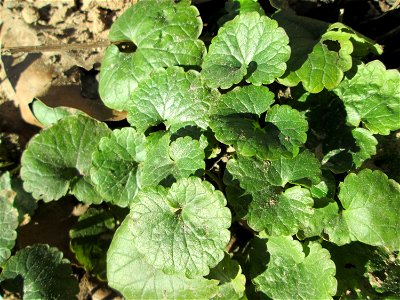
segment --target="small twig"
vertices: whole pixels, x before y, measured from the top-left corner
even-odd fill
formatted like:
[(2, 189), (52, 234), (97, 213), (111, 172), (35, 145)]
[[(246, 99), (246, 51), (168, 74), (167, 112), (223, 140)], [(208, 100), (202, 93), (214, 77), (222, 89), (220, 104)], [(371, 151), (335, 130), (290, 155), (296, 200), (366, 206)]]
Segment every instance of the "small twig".
[(100, 41), (92, 43), (86, 43), (64, 44), (45, 45), (29, 46), (5, 47), (1, 49), (2, 54), (13, 54), (22, 52), (25, 53), (29, 53), (63, 51), (78, 50), (82, 50), (94, 48), (107, 47), (112, 43), (102, 40), (104, 41)]

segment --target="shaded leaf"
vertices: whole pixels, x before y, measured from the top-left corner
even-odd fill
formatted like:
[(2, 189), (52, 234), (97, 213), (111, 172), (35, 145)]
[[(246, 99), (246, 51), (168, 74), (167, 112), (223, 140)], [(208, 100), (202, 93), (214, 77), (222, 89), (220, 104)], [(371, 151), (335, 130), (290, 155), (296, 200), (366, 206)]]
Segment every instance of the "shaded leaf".
[(6, 262), (3, 266), (3, 270), (0, 276), (0, 280), (6, 289), (10, 283), (10, 280), (15, 281), (9, 286), (18, 287), (18, 291), (22, 293), (24, 299), (75, 299), (79, 291), (78, 283), (76, 279), (72, 274), (71, 266), (68, 260), (64, 258), (62, 253), (56, 248), (49, 247), (48, 245), (39, 245), (29, 246), (19, 251)]
[(71, 249), (79, 263), (89, 272), (98, 276), (99, 279), (106, 280), (106, 258), (107, 250), (111, 242), (115, 228), (115, 221), (113, 216), (110, 212), (103, 209), (89, 208), (84, 214), (80, 216), (76, 225), (70, 230), (69, 235), (71, 239), (70, 244)]
[(339, 198), (344, 209), (338, 217), (337, 224), (332, 226), (334, 231), (338, 227), (342, 227), (347, 228), (349, 235), (343, 234), (330, 235), (330, 240), (339, 245), (350, 242), (349, 240), (358, 241), (375, 246), (384, 246), (394, 251), (400, 250), (400, 233), (399, 229), (400, 219), (398, 212), (400, 208), (400, 185), (393, 180), (387, 178), (385, 174), (380, 171), (372, 171), (368, 169), (364, 169), (357, 174), (349, 174), (340, 186)]
[[(239, 216), (247, 220), (250, 227), (257, 231), (265, 230), (268, 235), (288, 235), (295, 234), (298, 230), (300, 226), (304, 226), (313, 213), (312, 207), (314, 202), (308, 190), (297, 186), (288, 189), (284, 191), (280, 187), (272, 185), (269, 180), (268, 174), (271, 163), (268, 161), (263, 161), (257, 158), (250, 158), (241, 156), (236, 159), (229, 160), (224, 178), (224, 182), (228, 185), (227, 192), (228, 201), (235, 209)], [(290, 174), (284, 175), (290, 181)]]
[(343, 102), (347, 113), (347, 123), (353, 126), (358, 126), (361, 122), (373, 133), (388, 135), (391, 130), (400, 129), (400, 73), (396, 70), (387, 70), (381, 62), (376, 60), (366, 64), (361, 64), (357, 66), (356, 73), (346, 77), (340, 85), (334, 91), (340, 98)]
[(218, 291), (216, 296), (211, 299), (224, 299), (228, 300), (239, 299), (243, 296), (245, 289), (246, 277), (242, 274), (241, 269), (239, 263), (232, 259), (226, 252), (223, 260), (219, 262), (217, 266), (210, 270), (210, 272), (206, 278), (219, 280)]
[(340, 23), (330, 24), (298, 15), (283, 9), (272, 16), (285, 30), (289, 37), (292, 54), (285, 75), (280, 78), (279, 82), (288, 86), (295, 86), (300, 82), (302, 82), (304, 89), (312, 93), (320, 93), (324, 88), (332, 89), (338, 86), (342, 79), (345, 72), (349, 70), (352, 66), (352, 55), (357, 56), (365, 56), (369, 51), (378, 54), (382, 52), (382, 48), (371, 40), (359, 34), (350, 28)]

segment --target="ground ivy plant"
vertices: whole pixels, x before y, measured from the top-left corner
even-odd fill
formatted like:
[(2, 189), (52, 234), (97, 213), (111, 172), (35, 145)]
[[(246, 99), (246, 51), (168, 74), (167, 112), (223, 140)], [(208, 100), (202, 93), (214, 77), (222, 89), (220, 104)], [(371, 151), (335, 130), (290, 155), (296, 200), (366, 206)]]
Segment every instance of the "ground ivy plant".
[[(399, 277), (400, 223), (400, 184), (381, 171), (367, 168), (366, 161), (375, 155), (379, 136), (400, 129), (400, 76), (398, 70), (389, 70), (375, 57), (383, 52), (380, 46), (341, 23), (330, 24), (297, 15), (272, 1), (278, 10), (269, 16), (255, 0), (229, 0), (217, 24), (219, 28), (211, 40), (202, 37), (203, 24), (198, 9), (187, 0), (142, 0), (127, 10), (111, 27), (109, 38), (112, 43), (106, 50), (101, 69), (99, 87), (101, 99), (108, 108), (128, 112), (125, 125), (100, 122), (80, 112), (55, 111), (43, 105), (38, 106), (43, 124), (51, 123), (30, 141), (22, 157), (21, 177), (25, 188), (36, 200), (55, 201), (69, 194), (90, 207), (71, 231), (71, 248), (82, 265), (129, 299), (328, 299), (335, 296), (374, 297), (400, 296), (395, 283)], [(68, 264), (57, 249), (42, 245), (25, 248), (9, 258), (15, 242), (18, 212), (5, 195), (0, 194), (0, 229), (5, 233), (0, 239), (1, 279), (8, 283), (17, 278), (25, 279), (17, 286), (27, 299), (72, 299), (76, 290)], [(123, 207), (128, 213), (115, 213)]]

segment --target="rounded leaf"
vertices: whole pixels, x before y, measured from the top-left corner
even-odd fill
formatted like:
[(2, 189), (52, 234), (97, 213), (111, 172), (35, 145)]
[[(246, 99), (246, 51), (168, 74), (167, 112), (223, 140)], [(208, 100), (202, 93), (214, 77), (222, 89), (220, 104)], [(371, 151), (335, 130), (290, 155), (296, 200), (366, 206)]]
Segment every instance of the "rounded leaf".
[(96, 150), (92, 156), (91, 179), (96, 189), (104, 199), (120, 206), (126, 206), (131, 203), (139, 188), (140, 173), (139, 164), (145, 160), (146, 156), (145, 144), (146, 140), (144, 134), (138, 133), (132, 128), (115, 129), (110, 136), (102, 138)]
[(213, 297), (217, 291), (217, 281), (213, 280), (207, 280), (203, 278), (189, 279), (182, 275), (166, 275), (162, 271), (155, 269), (153, 265), (148, 263), (136, 247), (130, 229), (132, 220), (128, 216), (117, 230), (107, 253), (107, 276), (109, 285), (115, 289), (121, 292), (126, 299), (147, 299), (151, 300), (160, 299), (182, 299), (180, 300), (192, 299), (207, 300)]
[(18, 219), (18, 211), (14, 208), (9, 200), (0, 193), (0, 233), (1, 231), (0, 240), (0, 266), (10, 257), (12, 248), (14, 247), (16, 238), (17, 238), (17, 234), (16, 230), (19, 224)]
[(231, 224), (231, 214), (226, 206), (226, 199), (220, 191), (215, 191), (212, 185), (195, 177), (179, 179), (169, 190), (162, 187), (145, 189), (139, 192), (137, 196), (138, 202), (131, 207), (132, 227), (132, 232), (135, 238), (135, 244), (138, 250), (145, 258), (148, 263), (168, 274), (184, 274), (189, 278), (208, 274), (210, 267), (214, 267), (224, 257), (224, 250), (230, 239), (230, 233), (228, 229)]
[(161, 69), (153, 73), (151, 78), (143, 81), (133, 93), (130, 101), (127, 107), (128, 113), (128, 120), (132, 126), (143, 132), (150, 127), (163, 123), (173, 132), (188, 125), (196, 125), (201, 128), (206, 129), (208, 125), (208, 113), (210, 109), (211, 103), (217, 100), (218, 92), (205, 86), (199, 73), (192, 70), (185, 72), (182, 68), (176, 67), (172, 67), (167, 69)]
[(109, 36), (110, 40), (114, 42), (124, 42), (129, 41), (133, 43), (134, 51), (122, 51), (115, 45), (110, 45), (107, 49), (102, 64), (99, 83), (99, 92), (102, 99), (108, 107), (120, 110), (125, 110), (131, 95), (140, 81), (148, 77), (154, 69), (177, 65), (184, 66), (191, 66), (200, 65), (205, 51), (204, 43), (198, 39), (202, 28), (202, 22), (196, 7), (190, 5), (190, 0), (176, 2), (168, 0), (160, 0), (158, 1), (139, 1), (123, 13), (112, 25)]
[(261, 16), (256, 12), (252, 12), (239, 15), (232, 20), (225, 23), (220, 29), (217, 36), (213, 39), (208, 52), (204, 59), (202, 67), (202, 73), (208, 85), (212, 87), (219, 87), (226, 89), (240, 82), (244, 79), (248, 82), (257, 85), (272, 83), (278, 77), (284, 74), (286, 67), (286, 62), (290, 56), (289, 40), (284, 30), (278, 26), (277, 22), (265, 16)]
[(330, 299), (335, 295), (337, 287), (337, 282), (334, 276), (336, 268), (334, 262), (330, 259), (330, 255), (328, 250), (322, 248), (320, 244), (316, 242), (310, 242), (302, 247), (301, 243), (292, 239), (292, 237), (279, 236), (281, 237), (272, 237), (268, 240), (267, 247), (270, 254), (270, 260), (266, 271), (255, 278), (254, 281), (258, 289), (273, 299)]
[(342, 219), (349, 231), (351, 240), (357, 240), (375, 246), (384, 246), (394, 251), (400, 250), (400, 217), (398, 213), (400, 209), (400, 186), (396, 181), (389, 179), (382, 171), (372, 171), (368, 169), (364, 169), (357, 174), (349, 174), (340, 186), (339, 198), (343, 206)]
[[(45, 245), (38, 244), (33, 246), (29, 246), (19, 251), (6, 262), (0, 275), (0, 281), (6, 280), (12, 280), (12, 287), (16, 286), (23, 294), (23, 298), (28, 300), (39, 299), (57, 299), (64, 300), (75, 299), (79, 291), (78, 283), (72, 272), (71, 266), (68, 260), (63, 257), (63, 253), (56, 248)], [(2, 282), (2, 284), (8, 284), (4, 286), (6, 289), (10, 282)]]
[[(42, 131), (37, 135), (31, 139), (27, 147), (22, 156), (21, 163), (21, 177), (24, 182), (24, 187), (26, 191), (31, 192), (36, 199), (42, 199), (46, 202), (59, 199), (69, 191), (73, 192), (75, 186), (81, 181), (86, 181), (91, 188), (90, 178), (91, 156), (101, 138), (108, 135), (110, 131), (106, 125), (91, 118), (83, 115), (72, 115), (61, 120), (52, 126)], [(81, 192), (79, 200), (89, 203), (94, 202), (86, 200)], [(101, 202), (101, 198), (98, 196), (97, 203)]]

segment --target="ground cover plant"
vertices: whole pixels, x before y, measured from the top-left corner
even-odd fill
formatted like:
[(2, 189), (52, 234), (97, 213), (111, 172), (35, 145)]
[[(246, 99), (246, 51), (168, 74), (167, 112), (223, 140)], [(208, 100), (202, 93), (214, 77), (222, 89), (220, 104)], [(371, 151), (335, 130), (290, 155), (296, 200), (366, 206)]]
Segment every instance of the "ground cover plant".
[[(48, 245), (33, 245), (13, 252), (19, 222), (24, 214), (34, 214), (36, 201), (51, 202), (70, 194), (90, 207), (70, 232), (71, 248), (81, 266), (129, 299), (265, 299), (394, 298), (399, 297), (400, 261), (398, 254), (400, 246), (400, 185), (383, 171), (370, 169), (366, 162), (376, 154), (379, 137), (400, 129), (400, 73), (389, 69), (378, 59), (383, 47), (341, 23), (331, 24), (297, 15), (281, 1), (271, 1), (277, 11), (267, 16), (260, 4), (253, 0), (227, 1), (225, 12), (205, 27), (197, 8), (188, 1), (142, 0), (130, 8), (112, 25), (99, 79), (99, 92), (105, 105), (115, 110), (127, 112), (127, 122), (112, 124), (98, 121), (81, 112), (60, 107), (53, 109), (36, 100), (36, 115), (47, 127), (31, 139), (21, 158), (20, 181), (17, 168), (1, 174), (0, 257), (2, 286), (29, 299), (74, 299), (79, 289), (70, 265), (59, 250)], [(9, 165), (4, 154), (0, 167)]]

